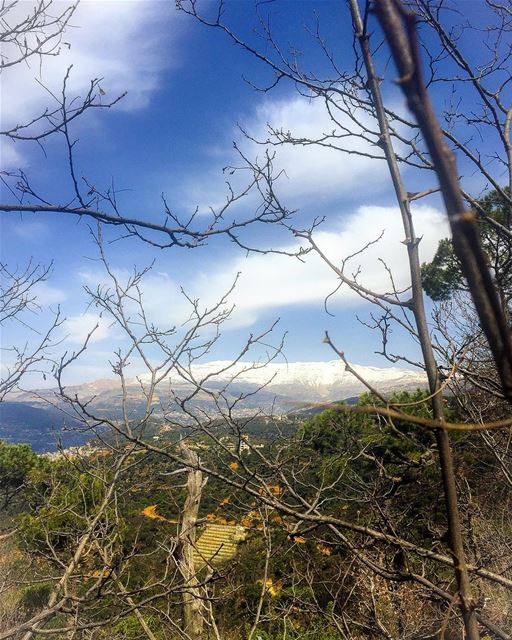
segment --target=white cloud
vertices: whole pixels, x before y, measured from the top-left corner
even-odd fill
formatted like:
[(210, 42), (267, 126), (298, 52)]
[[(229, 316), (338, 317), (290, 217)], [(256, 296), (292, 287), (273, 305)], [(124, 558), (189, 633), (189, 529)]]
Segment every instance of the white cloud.
[[(175, 12), (170, 10), (167, 3), (157, 1), (101, 0), (85, 0), (79, 4), (63, 37), (65, 44), (61, 44), (59, 56), (44, 57), (41, 66), (36, 56), (25, 63), (6, 68), (2, 74), (2, 128), (6, 129), (40, 114), (46, 106), (52, 106), (52, 99), (36, 80), (59, 94), (62, 88), (62, 82), (69, 66), (73, 65), (68, 83), (69, 95), (84, 95), (92, 78), (103, 78), (102, 87), (106, 94), (104, 100), (109, 101), (127, 90), (128, 96), (117, 107), (130, 110), (146, 106), (150, 96), (158, 87), (162, 71), (176, 62), (175, 48), (182, 27)], [(26, 14), (29, 3), (21, 2), (4, 17), (13, 24)], [(23, 160), (12, 147), (7, 146), (2, 155), (2, 163), (11, 167)], [(64, 10), (65, 2), (58, 2), (59, 7)]]
[(33, 293), (36, 299), (37, 305), (43, 306), (61, 303), (67, 299), (67, 293), (61, 289), (51, 286), (44, 282), (41, 282), (34, 287)]
[[(319, 145), (285, 145), (271, 148), (276, 154), (275, 166), (277, 171), (283, 169), (286, 173), (278, 183), (278, 191), (295, 202), (305, 198), (315, 197), (316, 202), (353, 194), (360, 186), (367, 185), (370, 174), (374, 190), (387, 174), (386, 163), (352, 153), (344, 153)], [(265, 101), (256, 111), (255, 117), (246, 125), (249, 135), (259, 141), (276, 140), (268, 133), (268, 124), (274, 129), (289, 133), (294, 139), (317, 140), (328, 136), (326, 143), (342, 147), (348, 151), (380, 154), (377, 147), (370, 148), (367, 142), (357, 137), (337, 139), (346, 128), (356, 133), (362, 133), (361, 125), (377, 127), (365, 113), (353, 113), (353, 119), (341, 112), (336, 112), (337, 124), (332, 120), (324, 102), (318, 99), (310, 100), (301, 96), (289, 99)], [(264, 147), (249, 142), (248, 150), (261, 156)]]
[[(221, 299), (229, 289), (237, 273), (240, 273), (239, 281), (227, 303), (236, 305), (233, 316), (226, 328), (249, 326), (256, 322), (263, 312), (270, 310), (277, 316), (284, 309), (300, 304), (313, 305), (320, 310), (325, 298), (339, 283), (336, 274), (313, 252), (303, 257), (304, 261), (273, 253), (267, 255), (253, 254), (226, 259), (206, 268), (200, 266), (188, 280), (177, 281), (174, 276), (161, 269), (150, 272), (145, 278), (141, 286), (144, 307), (147, 319), (162, 328), (180, 324), (190, 315), (191, 307), (181, 292), (181, 284), (191, 297), (199, 300), (201, 308), (212, 305)], [(341, 217), (335, 227), (315, 233), (315, 241), (334, 264), (340, 265), (341, 260), (377, 238), (384, 231), (382, 239), (350, 262), (346, 270), (348, 277), (360, 268), (359, 282), (369, 289), (382, 293), (390, 292), (391, 286), (387, 272), (380, 259), (391, 269), (396, 286), (401, 290), (409, 285), (409, 269), (400, 214), (396, 207), (361, 206), (354, 212)], [(434, 208), (423, 205), (414, 207), (414, 217), (417, 235), (421, 237), (420, 251), (422, 262), (431, 259), (440, 239), (450, 234), (444, 215)], [(344, 284), (329, 305), (334, 311), (342, 305), (358, 305), (361, 298)], [(90, 328), (98, 317), (87, 313), (88, 320), (78, 316), (71, 325), (73, 341), (78, 342), (85, 337), (84, 324)], [(80, 273), (82, 280), (94, 288), (99, 284), (109, 286), (104, 272), (93, 270)], [(279, 250), (291, 252), (298, 249), (299, 243), (295, 242), (275, 247)], [(116, 278), (125, 283), (131, 273), (126, 270), (115, 270)], [(137, 306), (128, 303), (126, 312), (136, 320)], [(102, 318), (103, 326), (96, 340), (108, 329), (108, 323)]]
[[(337, 138), (346, 127), (356, 134), (362, 132), (361, 125), (375, 129), (377, 125), (363, 112), (354, 112), (351, 117), (342, 113), (336, 113), (337, 123), (332, 120), (324, 102), (318, 99), (313, 100), (300, 96), (294, 96), (282, 99), (267, 99), (253, 110), (251, 115), (239, 118), (240, 124), (250, 137), (257, 141), (270, 144), (260, 144), (244, 136), (238, 128), (230, 132), (230, 138), (225, 140), (222, 151), (219, 144), (206, 150), (210, 164), (209, 169), (202, 170), (201, 175), (184, 181), (182, 188), (182, 200), (192, 209), (198, 206), (200, 213), (208, 213), (210, 207), (217, 209), (225, 203), (228, 192), (224, 180), (231, 182), (235, 192), (239, 192), (248, 184), (250, 177), (248, 171), (226, 172), (222, 176), (221, 167), (232, 162), (236, 167), (245, 164), (238, 155), (233, 158), (231, 146), (233, 139), (251, 162), (257, 158), (260, 165), (264, 164), (266, 150), (275, 156), (273, 162), (274, 176), (280, 175), (274, 186), (284, 206), (316, 214), (327, 203), (337, 202), (348, 197), (355, 198), (371, 184), (372, 193), (376, 194), (389, 183), (389, 172), (385, 162), (356, 153), (371, 153), (382, 156), (377, 146), (370, 146), (368, 142), (356, 136)], [(269, 127), (289, 133), (293, 138), (317, 140), (327, 136), (326, 144), (338, 145), (352, 154), (319, 145), (285, 144), (273, 147), (270, 143), (276, 139), (269, 132)], [(230, 214), (257, 207), (260, 203), (256, 194), (251, 194), (230, 208)]]
[[(12, 141), (2, 140), (2, 143), (0, 153), (0, 169), (7, 171), (22, 168), (26, 165), (26, 160)], [(3, 101), (0, 96), (0, 101), (3, 106)]]
[[(203, 302), (212, 301), (224, 292), (236, 272), (241, 272), (239, 283), (231, 298), (236, 305), (233, 324), (237, 326), (252, 324), (263, 310), (273, 308), (278, 314), (280, 308), (298, 304), (321, 303), (339, 281), (330, 268), (316, 255), (312, 253), (304, 257), (304, 263), (288, 257), (276, 254), (264, 255), (253, 254), (246, 258), (239, 258), (210, 274), (203, 273), (198, 276), (197, 287), (194, 291)], [(381, 293), (389, 292), (391, 287), (388, 275), (380, 259), (392, 270), (396, 286), (400, 289), (409, 285), (409, 274), (406, 248), (402, 243), (404, 234), (398, 209), (365, 205), (340, 222), (338, 231), (319, 231), (315, 237), (316, 242), (331, 261), (338, 265), (344, 257), (353, 253), (375, 239), (384, 230), (383, 239), (352, 260), (346, 271), (348, 276), (361, 267), (359, 282), (368, 288)], [(420, 247), (423, 262), (432, 258), (437, 246), (439, 239), (450, 234), (443, 214), (429, 206), (417, 206), (414, 216), (418, 236), (423, 236)], [(336, 295), (332, 305), (355, 304), (361, 299), (345, 284)], [(299, 248), (297, 244), (279, 248), (290, 251)]]
[[(166, 272), (154, 269), (145, 276), (141, 287), (142, 301), (144, 311), (149, 321), (155, 323), (161, 328), (168, 328), (176, 324), (181, 324), (189, 317), (191, 310), (190, 304), (182, 293), (180, 284)], [(78, 275), (82, 282), (93, 290), (99, 286), (107, 289), (113, 289), (114, 285), (111, 278), (104, 270), (98, 269), (81, 270)], [(139, 322), (140, 307), (134, 299), (129, 297), (124, 299), (124, 304), (126, 316), (137, 323)], [(117, 280), (124, 288), (133, 276), (133, 271), (126, 269), (116, 269), (111, 267), (112, 272)], [(133, 289), (131, 294), (136, 295)]]
[(14, 226), (14, 233), (24, 240), (32, 242), (39, 242), (45, 239), (49, 231), (48, 225), (42, 222), (37, 221), (29, 222), (28, 220)]
[(62, 329), (66, 342), (74, 344), (82, 345), (85, 341), (88, 335), (94, 330), (88, 343), (93, 343), (103, 340), (111, 335), (112, 331), (112, 321), (93, 313), (88, 312), (80, 315), (68, 317), (62, 324)]

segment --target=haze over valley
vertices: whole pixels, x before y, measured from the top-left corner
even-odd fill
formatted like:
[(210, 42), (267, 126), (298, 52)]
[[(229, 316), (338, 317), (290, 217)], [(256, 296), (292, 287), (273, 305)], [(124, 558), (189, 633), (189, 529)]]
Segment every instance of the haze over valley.
[[(280, 416), (310, 409), (323, 408), (331, 403), (357, 396), (367, 389), (355, 376), (348, 372), (339, 360), (325, 362), (270, 363), (262, 367), (249, 362), (239, 362), (233, 367), (229, 361), (215, 361), (191, 366), (190, 371), (174, 371), (157, 385), (152, 407), (152, 418), (162, 421), (167, 419), (180, 424), (187, 420), (177, 403), (194, 390), (194, 381), (203, 387), (190, 402), (190, 406), (212, 415), (216, 413), (215, 398), (221, 390), (230, 403), (243, 398), (234, 408), (234, 416), (247, 417), (257, 412)], [(53, 388), (30, 391), (18, 391), (8, 396), (8, 402), (0, 404), (0, 438), (10, 442), (29, 442), (38, 451), (52, 450), (56, 448), (57, 435), (65, 425), (66, 429), (61, 435), (66, 446), (87, 440), (87, 434), (77, 434), (72, 429), (78, 425), (77, 419), (63, 403)], [(102, 379), (66, 388), (67, 394), (89, 404), (90, 411), (96, 415), (115, 420), (122, 418), (122, 394), (119, 381), (115, 379)], [(426, 379), (423, 373), (399, 367), (383, 368), (355, 365), (354, 370), (372, 386), (385, 396), (399, 390), (411, 390), (426, 386)], [(146, 402), (144, 392), (150, 381), (149, 374), (145, 374), (126, 381), (127, 407), (134, 420), (143, 414)]]

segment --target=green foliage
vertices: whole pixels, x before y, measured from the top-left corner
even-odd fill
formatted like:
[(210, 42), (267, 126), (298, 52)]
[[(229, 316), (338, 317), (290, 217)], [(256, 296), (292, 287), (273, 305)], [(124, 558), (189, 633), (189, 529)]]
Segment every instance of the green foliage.
[[(375, 418), (379, 425), (380, 440), (376, 447), (377, 451), (391, 463), (393, 459), (406, 457), (412, 460), (432, 446), (434, 440), (432, 432), (419, 425), (402, 420), (389, 421)], [(415, 417), (432, 418), (432, 412), (431, 405), (428, 399), (429, 393), (426, 389), (418, 389), (414, 391), (400, 391), (393, 393), (389, 399), (389, 404), (401, 408), (405, 413)], [(377, 399), (370, 394), (363, 394), (359, 401), (359, 405), (385, 406), (383, 402)]]
[[(372, 513), (361, 507), (360, 498), (371, 493), (375, 501), (379, 502), (407, 528), (411, 537), (424, 543), (430, 527), (425, 523), (425, 513), (434, 521), (442, 515), (442, 503), (436, 508), (437, 498), (441, 495), (439, 487), (439, 476), (433, 463), (435, 459), (435, 438), (432, 431), (414, 423), (390, 419), (368, 413), (360, 414), (345, 412), (340, 407), (331, 409), (308, 420), (303, 426), (304, 436), (302, 444), (319, 457), (311, 463), (311, 477), (307, 479), (312, 487), (321, 482), (333, 488), (323, 493), (333, 506), (333, 513), (339, 515), (341, 509), (344, 517), (357, 518), (359, 522), (372, 523)], [(415, 391), (403, 391), (395, 393), (389, 398), (389, 404), (400, 406), (404, 412), (419, 417), (432, 418), (428, 391), (419, 389)], [(363, 394), (358, 401), (359, 406), (386, 406), (383, 402), (369, 394)], [(451, 420), (453, 413), (447, 405), (447, 418)]]
[[(112, 626), (110, 633), (111, 633), (111, 638), (123, 638), (123, 640), (138, 640), (142, 637), (146, 637), (140, 623), (135, 614), (131, 614), (122, 618)], [(145, 619), (146, 623), (151, 627), (151, 619)]]
[(450, 239), (442, 239), (439, 243), (436, 253), (433, 259), (430, 263), (424, 263), (421, 268), (422, 281), (424, 289), (429, 297), (436, 301), (443, 301), (448, 299), (453, 295), (454, 291), (458, 290), (462, 287), (463, 281), (460, 264), (454, 253), (453, 245)]
[[(439, 243), (435, 256), (430, 263), (424, 263), (421, 268), (423, 285), (424, 289), (429, 297), (436, 301), (442, 301), (450, 299), (456, 291), (465, 291), (464, 281), (459, 262), (453, 251), (453, 245), (451, 239), (443, 239)], [(497, 232), (495, 228), (486, 221), (485, 217), (479, 217), (478, 222), (482, 244), (495, 277), (498, 288), (509, 299), (511, 292), (511, 283), (510, 272), (512, 256), (512, 244), (509, 238)], [(485, 212), (485, 216), (493, 220), (506, 228), (511, 230), (510, 206), (504, 198), (496, 191), (492, 191), (478, 202)], [(509, 193), (509, 189), (505, 189), (505, 193)]]
[(301, 426), (301, 430), (304, 440), (304, 444), (323, 456), (337, 455), (349, 449), (353, 440), (362, 436), (371, 424), (371, 418), (361, 414), (352, 414), (343, 412), (342, 408), (346, 403), (340, 403), (340, 408), (328, 409), (304, 422)]
[(9, 444), (0, 440), (0, 485), (2, 488), (6, 485), (10, 485), (17, 486), (24, 481), (29, 471), (37, 464), (38, 458), (29, 445), (23, 444)]
[(10, 444), (0, 440), (0, 490), (1, 494), (0, 503), (0, 509), (5, 509), (12, 506), (14, 498), (19, 502), (22, 497), (22, 493), (26, 488), (27, 483), (32, 476), (39, 471), (45, 472), (48, 468), (50, 462), (34, 453), (30, 445), (24, 444)]
[[(87, 526), (89, 512), (93, 513), (103, 497), (104, 485), (100, 477), (89, 473), (81, 472), (72, 464), (64, 460), (54, 464), (50, 471), (34, 478), (31, 487), (33, 494), (44, 495), (44, 500), (39, 507), (23, 514), (20, 519), (20, 530), (27, 548), (35, 552), (40, 551), (44, 553), (48, 548), (48, 543), (56, 550), (71, 549)], [(105, 511), (105, 520), (108, 520), (108, 511)]]
[[(303, 423), (302, 428), (305, 445), (318, 452), (322, 457), (356, 455), (364, 446), (367, 451), (381, 460), (383, 464), (395, 464), (406, 461), (415, 461), (434, 443), (431, 431), (405, 421), (396, 421), (392, 423), (376, 416), (368, 414), (352, 413), (343, 411), (344, 402), (340, 407), (329, 409)], [(430, 404), (426, 398), (429, 392), (419, 389), (413, 392), (403, 391), (394, 393), (389, 400), (390, 404), (402, 406), (405, 412), (415, 416), (432, 418)], [(382, 402), (370, 394), (363, 394), (358, 401), (359, 406), (385, 406)]]
[[(276, 525), (270, 517), (272, 532), (272, 553), (266, 578), (262, 620), (254, 637), (269, 640), (279, 640), (301, 638), (332, 640), (337, 634), (331, 634), (330, 627), (321, 610), (339, 613), (340, 604), (350, 595), (353, 583), (349, 576), (345, 576), (344, 583), (337, 588), (338, 597), (335, 604), (328, 586), (336, 582), (344, 564), (348, 567), (350, 562), (346, 557), (333, 550), (332, 554), (327, 555), (318, 551), (318, 542), (313, 536), (296, 543), (294, 536), (290, 536), (281, 520)], [(236, 564), (231, 571), (225, 588), (216, 605), (216, 616), (218, 624), (227, 631), (224, 637), (241, 638), (240, 629), (245, 627), (247, 633), (251, 625), (264, 587), (266, 544), (260, 532), (254, 531), (244, 543), (240, 545)], [(286, 619), (281, 616), (282, 611), (292, 612)], [(311, 581), (296, 578), (308, 574)]]
[(42, 608), (47, 604), (52, 588), (51, 583), (45, 583), (34, 584), (24, 588), (20, 600), (20, 605), (23, 609), (32, 614)]
[[(375, 525), (374, 505), (412, 541), (426, 547), (437, 544), (445, 526), (433, 433), (419, 425), (372, 415), (344, 412), (342, 404), (308, 419), (298, 427), (298, 438), (290, 437), (286, 464), (295, 465), (297, 489), (305, 499), (314, 498), (317, 486), (324, 486), (322, 511), (362, 525)], [(292, 532), (293, 517), (269, 511), (268, 522), (272, 543), (261, 622), (254, 637), (264, 640), (333, 640), (338, 636), (331, 623), (345, 614), (356, 617), (363, 624), (369, 619), (357, 606), (366, 599), (365, 572), (359, 573), (348, 550), (325, 524), (314, 527), (303, 525), (297, 533)], [(21, 539), (44, 580), (51, 574), (49, 542), (60, 561), (66, 561), (102, 499), (112, 468), (112, 456), (95, 453), (88, 459), (64, 459), (31, 468), (25, 477), (26, 489), (35, 496), (30, 505), (37, 505), (21, 518)], [(107, 510), (98, 531), (112, 541), (111, 555), (119, 566), (129, 557), (129, 574), (125, 582), (131, 593), (155, 580), (167, 563), (165, 545), (176, 530), (175, 523), (153, 520), (141, 514), (148, 505), (157, 505), (157, 512), (169, 519), (177, 518), (185, 497), (182, 485), (169, 483), (165, 475), (174, 466), (152, 455), (136, 455), (128, 473), (117, 480), (117, 516)], [(266, 545), (263, 530), (254, 525), (225, 574), (214, 583), (214, 616), (224, 639), (242, 638), (241, 630), (251, 628), (262, 592), (265, 569)], [(214, 512), (222, 499), (230, 497), (223, 509), (235, 520), (260, 505), (256, 496), (253, 503), (232, 488), (228, 491), (221, 481), (211, 477), (204, 488), (202, 513)], [(430, 400), (425, 390), (397, 392), (388, 400), (410, 414), (431, 418)], [(101, 630), (97, 637), (128, 640), (143, 637), (139, 621), (133, 612)], [(162, 602), (154, 600), (155, 614), (145, 618), (158, 639), (175, 638), (155, 612), (161, 606), (179, 620), (180, 594), (172, 594)], [(76, 595), (80, 596), (90, 588), (105, 564), (92, 550), (77, 570)], [(19, 607), (27, 612), (37, 612), (46, 602), (48, 584), (42, 583), (24, 590)], [(474, 468), (480, 451), (466, 444), (462, 439), (453, 438), (457, 472), (464, 474), (467, 466)], [(396, 598), (387, 591), (376, 593), (378, 614), (392, 626), (399, 609)], [(117, 603), (107, 589), (87, 614), (91, 619), (118, 612)], [(402, 559), (395, 549), (375, 542), (369, 552), (379, 554), (379, 563), (400, 569)], [(358, 400), (360, 405), (383, 405), (381, 401), (367, 393)], [(359, 536), (345, 531), (348, 540), (358, 544)], [(454, 420), (454, 410), (446, 406), (448, 420)], [(258, 457), (246, 458), (257, 469)]]

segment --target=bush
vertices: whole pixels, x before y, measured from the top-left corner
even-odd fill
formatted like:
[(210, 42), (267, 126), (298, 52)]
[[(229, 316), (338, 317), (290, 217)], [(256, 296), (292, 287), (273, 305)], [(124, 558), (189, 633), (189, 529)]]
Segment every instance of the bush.
[(40, 584), (31, 585), (25, 588), (22, 593), (20, 600), (20, 606), (25, 610), (31, 614), (46, 606), (53, 586), (49, 583), (38, 583)]

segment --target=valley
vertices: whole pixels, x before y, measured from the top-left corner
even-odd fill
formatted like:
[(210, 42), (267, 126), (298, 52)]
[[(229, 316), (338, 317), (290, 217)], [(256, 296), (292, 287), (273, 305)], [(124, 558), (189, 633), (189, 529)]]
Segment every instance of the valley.
[[(304, 412), (308, 413), (322, 410), (331, 403), (356, 397), (366, 390), (363, 384), (347, 371), (339, 361), (322, 362), (270, 363), (264, 367), (248, 362), (239, 362), (232, 368), (230, 361), (215, 361), (192, 366), (189, 371), (174, 371), (163, 379), (156, 387), (151, 409), (152, 422), (164, 428), (166, 424), (186, 425), (188, 419), (179, 406), (179, 401), (200, 385), (200, 390), (189, 403), (193, 410), (200, 410), (215, 420), (217, 410), (215, 400), (221, 392), (234, 406), (234, 416), (248, 418), (256, 413), (280, 417)], [(0, 404), (0, 438), (12, 443), (25, 442), (31, 444), (36, 452), (55, 451), (60, 437), (64, 446), (82, 445), (89, 437), (88, 433), (80, 433), (81, 422), (59, 396), (55, 388), (30, 391), (19, 391), (8, 396), (8, 401)], [(88, 404), (94, 415), (111, 420), (121, 420), (123, 413), (123, 397), (117, 379), (103, 379), (65, 388), (68, 395)], [(426, 378), (422, 373), (402, 368), (382, 368), (354, 365), (356, 372), (381, 393), (387, 395), (400, 390), (411, 390), (426, 387)], [(150, 382), (147, 374), (128, 380), (126, 387), (126, 401), (130, 419), (135, 421), (143, 415), (146, 408), (145, 394)]]

